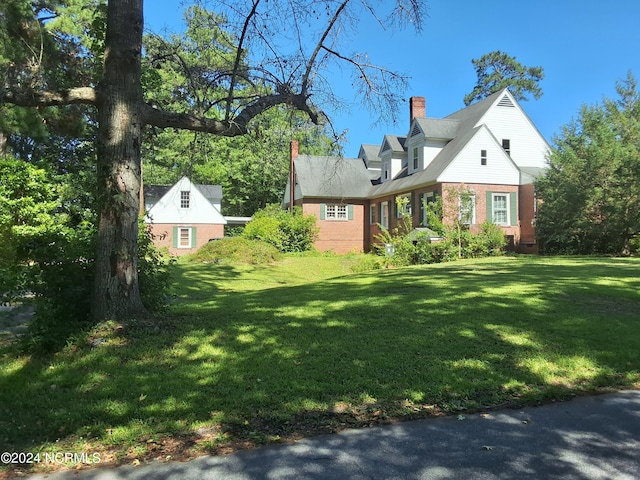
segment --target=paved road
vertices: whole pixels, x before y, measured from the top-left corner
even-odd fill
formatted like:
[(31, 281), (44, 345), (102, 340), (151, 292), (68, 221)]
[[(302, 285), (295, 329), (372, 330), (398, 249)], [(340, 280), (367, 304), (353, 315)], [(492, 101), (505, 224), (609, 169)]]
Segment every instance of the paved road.
[(173, 479), (236, 480), (259, 479), (515, 479), (640, 479), (640, 391), (626, 391), (621, 393), (581, 398), (545, 406), (495, 412), (425, 420), (351, 431), (302, 440), (294, 444), (272, 446), (221, 457), (204, 457), (185, 463), (160, 463), (136, 467), (128, 466), (119, 468), (29, 477), (53, 480), (69, 479), (96, 480), (147, 479), (166, 480)]

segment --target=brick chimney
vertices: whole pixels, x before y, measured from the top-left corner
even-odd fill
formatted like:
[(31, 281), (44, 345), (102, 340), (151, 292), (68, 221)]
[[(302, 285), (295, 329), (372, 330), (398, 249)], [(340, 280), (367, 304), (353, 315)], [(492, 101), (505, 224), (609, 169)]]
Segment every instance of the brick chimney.
[(416, 118), (426, 118), (426, 101), (425, 97), (420, 97), (414, 96), (409, 99), (410, 105), (410, 122)]

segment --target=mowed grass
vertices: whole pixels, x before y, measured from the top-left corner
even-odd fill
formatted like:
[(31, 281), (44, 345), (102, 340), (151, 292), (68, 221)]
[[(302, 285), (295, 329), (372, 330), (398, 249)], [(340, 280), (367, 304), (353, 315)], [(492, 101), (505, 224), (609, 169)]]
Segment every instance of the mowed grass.
[(550, 401), (584, 393), (640, 387), (640, 259), (539, 257), (535, 256), (505, 257), (350, 274), (355, 257), (291, 255), (272, 265), (248, 266), (178, 263), (175, 280), (176, 299), (167, 317), (155, 323), (143, 322), (132, 326), (104, 325), (83, 342), (74, 344), (46, 359), (22, 356), (10, 347), (0, 351), (0, 451), (59, 451), (102, 452), (103, 460), (119, 463), (151, 458), (178, 458), (395, 420)]

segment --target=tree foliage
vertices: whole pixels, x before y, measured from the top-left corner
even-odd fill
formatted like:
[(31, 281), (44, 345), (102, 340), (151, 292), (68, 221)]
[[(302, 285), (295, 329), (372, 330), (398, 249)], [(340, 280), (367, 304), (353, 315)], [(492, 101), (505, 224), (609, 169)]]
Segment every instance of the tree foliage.
[(283, 209), (277, 204), (272, 204), (254, 214), (251, 222), (249, 222), (242, 233), (243, 237), (250, 240), (259, 240), (272, 245), (284, 253), (303, 252), (311, 249), (318, 233), (318, 229), (316, 225), (316, 217), (312, 215), (304, 215), (301, 207), (295, 207), (292, 213)]
[[(146, 184), (171, 185), (184, 175), (201, 184), (219, 184), (224, 188), (223, 209), (226, 214), (248, 216), (270, 203), (278, 202), (285, 187), (289, 165), (288, 146), (291, 140), (298, 140), (304, 153), (322, 155), (333, 154), (333, 142), (323, 126), (315, 125), (303, 114), (284, 105), (274, 107), (251, 122), (248, 135), (233, 137), (212, 136), (205, 133), (165, 129), (147, 129), (142, 151), (144, 180)], [(185, 35), (164, 37), (149, 34), (144, 37), (146, 55), (143, 59), (143, 81), (147, 97), (163, 108), (179, 111), (191, 108), (203, 114), (219, 108), (214, 101), (220, 96), (219, 71), (234, 59), (229, 55), (229, 46), (234, 42), (220, 27), (222, 21), (218, 15), (199, 6), (192, 6), (185, 11)]]
[[(143, 38), (143, 0), (111, 0), (97, 3), (97, 15), (85, 30), (57, 34), (46, 28), (69, 6), (71, 14), (81, 12), (88, 2), (57, 0), (5, 0), (0, 11), (4, 38), (21, 48), (2, 48), (0, 104), (36, 110), (65, 107), (64, 111), (88, 107), (96, 109), (91, 121), (95, 127), (97, 199), (96, 269), (92, 308), (94, 317), (102, 319), (125, 319), (145, 314), (138, 281), (138, 213), (140, 209), (141, 153), (145, 127), (182, 129), (229, 137), (247, 134), (255, 119), (274, 107), (285, 105), (303, 112), (316, 124), (327, 120), (320, 106), (336, 104), (327, 75), (329, 65), (338, 63), (348, 66), (354, 74), (354, 87), (363, 105), (375, 108), (383, 115), (396, 113), (406, 77), (370, 63), (367, 56), (344, 48), (345, 34), (357, 32), (355, 25), (361, 16), (372, 14), (383, 24), (384, 16), (371, 5), (353, 1), (314, 0), (310, 2), (251, 0), (212, 2), (219, 28), (210, 32), (223, 54), (211, 61), (216, 69), (207, 74), (207, 96), (195, 103), (192, 90), (181, 97), (184, 109), (166, 108), (144, 94)], [(396, 0), (387, 17), (392, 24), (422, 26), (423, 0)], [(9, 16), (17, 14), (16, 29)], [(88, 119), (79, 112), (72, 115)]]
[(542, 201), (536, 225), (537, 234), (545, 252), (584, 254), (604, 253), (611, 254), (628, 254), (637, 248), (637, 239), (640, 232), (640, 95), (636, 80), (630, 72), (625, 80), (617, 83), (617, 100), (605, 99), (602, 105), (583, 106), (577, 119), (563, 128), (561, 134), (555, 138), (547, 172), (536, 184), (538, 194)]
[(518, 101), (527, 100), (527, 95), (531, 94), (537, 100), (543, 95), (539, 83), (544, 77), (543, 67), (527, 67), (518, 62), (514, 57), (500, 51), (494, 51), (472, 60), (477, 76), (477, 83), (473, 90), (464, 97), (463, 101), (467, 106), (505, 88), (509, 88), (510, 91)]

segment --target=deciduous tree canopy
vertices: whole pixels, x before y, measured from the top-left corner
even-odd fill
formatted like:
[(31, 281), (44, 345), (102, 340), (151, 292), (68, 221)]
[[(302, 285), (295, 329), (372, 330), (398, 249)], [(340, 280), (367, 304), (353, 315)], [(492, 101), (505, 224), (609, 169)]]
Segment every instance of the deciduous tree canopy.
[[(221, 28), (211, 31), (223, 54), (213, 62), (216, 68), (208, 77), (207, 93), (196, 103), (186, 97), (183, 110), (166, 109), (146, 96), (143, 89), (142, 40), (144, 25), (142, 0), (82, 1), (78, 0), (5, 0), (0, 7), (0, 33), (3, 43), (0, 59), (0, 104), (40, 110), (45, 107), (89, 106), (95, 109), (95, 117), (79, 114), (90, 125), (96, 125), (98, 228), (93, 314), (95, 318), (128, 318), (145, 313), (139, 292), (137, 259), (139, 196), (141, 185), (141, 150), (146, 126), (182, 129), (230, 137), (246, 134), (253, 120), (275, 106), (285, 105), (303, 112), (317, 124), (325, 120), (320, 106), (334, 100), (329, 79), (325, 77), (328, 66), (336, 62), (349, 66), (354, 73), (354, 86), (364, 105), (377, 108), (383, 114), (394, 114), (405, 77), (369, 63), (367, 56), (346, 50), (343, 41), (346, 34), (356, 32), (357, 19), (372, 14), (382, 22), (386, 16), (367, 2), (316, 0), (307, 3), (258, 0), (223, 1), (212, 2)], [(422, 0), (397, 0), (386, 13), (390, 23), (420, 27), (424, 8)], [(78, 31), (62, 31), (67, 22), (54, 23), (64, 12), (77, 19)]]

